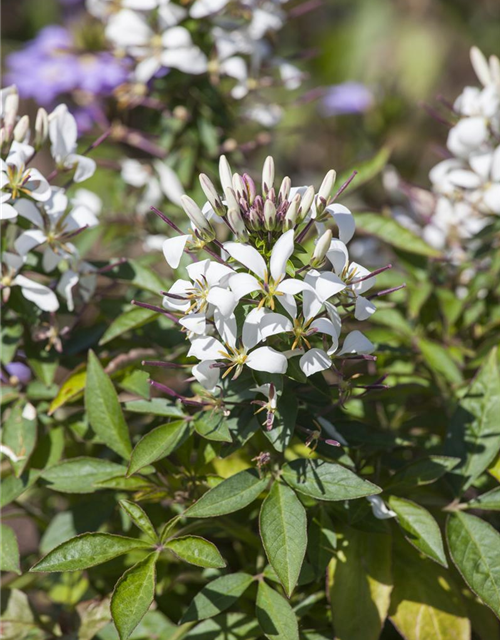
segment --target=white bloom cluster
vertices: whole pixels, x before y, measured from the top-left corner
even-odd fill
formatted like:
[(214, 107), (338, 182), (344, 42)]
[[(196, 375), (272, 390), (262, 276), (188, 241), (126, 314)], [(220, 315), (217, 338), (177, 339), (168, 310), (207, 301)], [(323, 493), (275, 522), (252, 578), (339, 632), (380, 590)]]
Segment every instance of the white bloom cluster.
[[(148, 82), (159, 72), (168, 69), (176, 69), (188, 74), (198, 74), (209, 73), (214, 80), (226, 76), (236, 81), (231, 93), (234, 98), (239, 99), (258, 86), (258, 75), (262, 66), (277, 68), (282, 84), (291, 90), (301, 85), (301, 73), (296, 67), (285, 61), (272, 57), (272, 48), (266, 36), (283, 28), (286, 19), (281, 5), (288, 0), (240, 0), (232, 6), (230, 12), (225, 11), (228, 0), (196, 0), (189, 8), (168, 0), (122, 0), (118, 3), (114, 0), (86, 0), (88, 11), (105, 23), (105, 34), (116, 54), (129, 56), (135, 63), (133, 82), (143, 85)], [(204, 44), (202, 48), (194, 44), (190, 30), (180, 23), (190, 20), (199, 20), (201, 37)]]
[[(209, 259), (195, 260), (185, 268), (187, 276), (177, 280), (164, 295), (163, 305), (171, 316), (175, 315), (190, 341), (189, 355), (200, 361), (193, 368), (193, 375), (209, 391), (216, 390), (221, 372), (237, 377), (244, 367), (273, 374), (286, 374), (290, 359), (297, 358), (302, 373), (308, 376), (334, 367), (334, 360), (355, 354), (365, 356), (373, 351), (374, 345), (356, 328), (341, 338), (343, 321), (353, 322), (367, 320), (375, 310), (375, 304), (365, 294), (375, 282), (375, 274), (349, 259), (347, 244), (354, 235), (355, 225), (351, 211), (335, 201), (345, 185), (332, 197), (336, 176), (333, 170), (327, 173), (317, 193), (313, 186), (292, 187), (290, 179), (285, 176), (279, 189), (275, 189), (274, 160), (269, 156), (264, 164), (260, 194), (250, 175), (234, 173), (223, 155), (220, 160), (220, 191), (204, 173), (200, 177), (200, 183), (207, 200), (202, 209), (187, 195), (181, 197), (182, 205), (192, 224), (185, 234), (163, 214), (156, 212), (179, 234), (163, 242), (163, 253), (171, 268), (178, 268), (183, 253), (207, 252)], [(302, 244), (312, 231), (318, 237), (309, 252)], [(268, 392), (261, 386), (258, 391), (267, 395), (272, 406), (272, 385)], [(226, 234), (234, 238), (223, 243), (218, 239)]]
[[(33, 132), (31, 131), (29, 117), (18, 115), (19, 99), (16, 87), (12, 86), (1, 91), (0, 135), (1, 139), (1, 208), (0, 219), (9, 223), (4, 235), (10, 247), (2, 253), (1, 287), (4, 302), (9, 298), (11, 287), (19, 286), (23, 296), (44, 311), (53, 312), (59, 308), (59, 301), (54, 291), (31, 276), (24, 275), (24, 271), (34, 271), (52, 275), (58, 267), (60, 277), (55, 289), (66, 301), (69, 311), (74, 309), (73, 291), (76, 284), (83, 299), (88, 301), (95, 288), (96, 274), (93, 266), (80, 259), (77, 249), (69, 240), (85, 229), (97, 225), (102, 202), (95, 194), (85, 189), (78, 189), (72, 198), (68, 198), (65, 188), (52, 186), (40, 171), (31, 165), (48, 140), (55, 167), (52, 176), (60, 172), (71, 172), (72, 181), (79, 183), (90, 177), (95, 172), (95, 161), (77, 153), (77, 129), (75, 120), (64, 105), (60, 105), (49, 115), (42, 107), (38, 111)], [(37, 255), (31, 253), (36, 249)]]
[(437, 200), (435, 212), (423, 233), (425, 239), (438, 249), (460, 247), (462, 241), (473, 237), (489, 223), (492, 215), (500, 215), (500, 62), (497, 56), (491, 56), (489, 62), (475, 46), (471, 51), (471, 62), (482, 87), (466, 87), (453, 106), (457, 121), (449, 132), (447, 146), (452, 157), (441, 162), (432, 169), (430, 177)]

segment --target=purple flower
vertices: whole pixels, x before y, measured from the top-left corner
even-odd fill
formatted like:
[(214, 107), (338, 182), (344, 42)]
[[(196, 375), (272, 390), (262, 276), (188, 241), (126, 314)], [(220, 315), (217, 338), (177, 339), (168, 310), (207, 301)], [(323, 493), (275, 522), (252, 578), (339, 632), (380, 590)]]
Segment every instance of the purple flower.
[(372, 105), (374, 101), (374, 96), (368, 87), (361, 83), (355, 82), (346, 82), (327, 88), (321, 102), (321, 110), (327, 116), (362, 113), (368, 110)]
[(109, 96), (116, 87), (126, 81), (128, 74), (125, 62), (119, 61), (107, 52), (81, 53), (75, 52), (72, 36), (66, 28), (56, 25), (49, 25), (41, 30), (35, 39), (29, 42), (24, 49), (8, 56), (6, 82), (17, 85), (21, 97), (34, 98), (39, 104), (49, 106), (59, 95), (79, 91), (84, 92), (93, 96)]
[(25, 386), (30, 381), (32, 376), (30, 368), (26, 365), (20, 362), (12, 362), (5, 365), (4, 368), (7, 375), (0, 371), (0, 378), (3, 383), (15, 385), (20, 383)]

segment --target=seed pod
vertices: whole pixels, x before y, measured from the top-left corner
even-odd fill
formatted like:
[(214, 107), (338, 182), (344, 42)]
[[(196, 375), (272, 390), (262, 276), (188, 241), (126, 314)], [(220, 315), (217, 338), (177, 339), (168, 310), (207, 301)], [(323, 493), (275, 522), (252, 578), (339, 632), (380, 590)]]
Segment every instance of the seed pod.
[(315, 247), (311, 261), (311, 266), (315, 268), (320, 267), (324, 262), (327, 253), (330, 247), (332, 240), (332, 233), (330, 229), (327, 229), (318, 240)]
[(248, 241), (248, 233), (243, 219), (239, 210), (237, 209), (229, 209), (227, 216), (228, 221), (232, 228), (239, 241), (244, 242)]
[(265, 229), (271, 231), (275, 229), (276, 223), (276, 208), (274, 204), (271, 200), (266, 200), (264, 206), (264, 225)]
[(226, 188), (232, 188), (232, 171), (230, 166), (225, 156), (224, 155), (220, 157), (219, 166), (219, 171), (220, 179), (223, 191), (225, 192)]
[(267, 196), (268, 191), (273, 187), (275, 172), (274, 161), (272, 157), (268, 156), (265, 161), (263, 168), (262, 179), (262, 191), (264, 196)]

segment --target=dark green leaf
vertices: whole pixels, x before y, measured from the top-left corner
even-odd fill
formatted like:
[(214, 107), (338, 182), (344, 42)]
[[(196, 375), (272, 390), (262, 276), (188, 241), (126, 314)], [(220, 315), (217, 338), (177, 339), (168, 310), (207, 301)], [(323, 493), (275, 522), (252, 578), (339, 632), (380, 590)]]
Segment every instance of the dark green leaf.
[(370, 482), (364, 480), (351, 471), (337, 464), (315, 459), (297, 459), (289, 463), (285, 464), (282, 470), (282, 476), (291, 487), (304, 494), (316, 499), (329, 501), (348, 500), (377, 494), (381, 492), (380, 488)]
[(99, 361), (93, 352), (89, 351), (86, 388), (85, 393), (85, 403), (91, 427), (107, 446), (124, 458), (128, 459), (132, 450), (127, 426), (125, 422), (114, 386), (102, 367)]
[(198, 624), (187, 633), (187, 635), (183, 636), (183, 640), (253, 640), (261, 636), (261, 632), (257, 621), (251, 616), (241, 613), (229, 613), (227, 614), (222, 614), (214, 618), (205, 620)]
[(120, 500), (119, 504), (130, 517), (137, 526), (153, 541), (158, 541), (158, 536), (149, 518), (143, 509), (138, 505), (128, 500)]
[(201, 518), (205, 518), (223, 515), (237, 511), (247, 506), (255, 500), (265, 488), (268, 483), (268, 478), (260, 478), (258, 472), (253, 469), (248, 469), (240, 472), (225, 480), (202, 496), (197, 502), (186, 510), (184, 514), (186, 517)]
[(220, 442), (232, 442), (231, 434), (225, 417), (219, 413), (214, 412), (208, 416), (205, 412), (200, 414), (198, 418), (194, 421), (194, 428), (199, 435), (209, 440)]
[(137, 472), (144, 467), (171, 454), (176, 449), (187, 439), (191, 432), (191, 424), (185, 420), (177, 420), (157, 427), (141, 438), (133, 450), (130, 458), (130, 462), (127, 475), (131, 475)]
[(118, 316), (111, 324), (105, 332), (99, 342), (99, 345), (103, 345), (108, 343), (117, 337), (127, 332), (145, 325), (155, 320), (160, 315), (156, 312), (140, 307), (134, 307)]
[(97, 489), (96, 483), (104, 481), (117, 476), (123, 476), (126, 472), (126, 467), (105, 459), (97, 458), (81, 457), (66, 460), (46, 469), (42, 474), (43, 479), (49, 483), (49, 488), (64, 493), (92, 493)]
[(450, 515), (447, 525), (447, 540), (453, 562), (473, 592), (477, 594), (485, 604), (489, 606), (498, 617), (500, 617), (500, 534), (488, 523), (475, 516), (460, 512), (456, 512)]
[(304, 558), (307, 545), (307, 519), (304, 507), (293, 491), (288, 486), (276, 481), (262, 505), (260, 513), (260, 531), (263, 545), (270, 563), (274, 569), (288, 597), (290, 597), (297, 583)]
[(253, 581), (253, 576), (242, 572), (222, 576), (212, 581), (207, 585), (195, 596), (181, 620), (180, 624), (201, 620), (215, 616), (224, 611), (235, 603)]
[(207, 568), (224, 568), (226, 564), (215, 545), (207, 540), (197, 536), (186, 536), (173, 539), (166, 543), (165, 547), (172, 551), (178, 558), (196, 566)]
[(500, 487), (496, 487), (488, 492), (470, 501), (467, 506), (468, 508), (477, 509), (481, 509), (495, 511), (500, 511)]
[(435, 455), (417, 460), (398, 470), (386, 485), (386, 489), (401, 491), (406, 491), (407, 489), (432, 483), (454, 468), (460, 462), (459, 458)]
[(25, 468), (35, 447), (37, 436), (37, 413), (35, 408), (32, 404), (21, 399), (13, 407), (4, 425), (2, 432), (2, 438), (3, 444), (10, 448), (13, 453), (18, 457), (18, 461), (11, 461), (12, 466), (17, 477), (21, 475)]
[(352, 182), (349, 186), (349, 193), (359, 188), (377, 176), (386, 166), (391, 153), (389, 147), (382, 147), (376, 154), (367, 160), (357, 162), (352, 169), (340, 173), (337, 177), (336, 186), (340, 188), (350, 177), (355, 169), (357, 174)]
[(0, 524), (0, 571), (9, 571), (21, 574), (20, 567), (20, 560), (18, 544), (14, 531), (9, 527), (3, 524)]
[(256, 613), (259, 624), (265, 636), (271, 640), (299, 640), (298, 624), (295, 614), (287, 600), (266, 584), (265, 580), (261, 580), (258, 588), (256, 606)]
[(143, 400), (139, 400), (128, 402), (124, 405), (125, 410), (137, 413), (141, 413), (166, 417), (179, 418), (184, 417), (183, 411), (169, 401), (162, 398), (154, 398), (149, 401)]
[(148, 610), (154, 598), (156, 583), (156, 562), (159, 554), (156, 552), (151, 554), (127, 570), (117, 582), (112, 597), (110, 607), (112, 617), (119, 634), (120, 640), (127, 640)]
[(425, 361), (432, 371), (444, 377), (450, 384), (460, 384), (463, 379), (462, 374), (455, 361), (451, 356), (446, 348), (440, 344), (422, 338), (418, 340), (418, 345)]
[(107, 533), (84, 533), (61, 544), (51, 551), (30, 569), (35, 572), (56, 572), (81, 570), (101, 564), (121, 555), (137, 549), (147, 549), (151, 547), (151, 543), (140, 540)]

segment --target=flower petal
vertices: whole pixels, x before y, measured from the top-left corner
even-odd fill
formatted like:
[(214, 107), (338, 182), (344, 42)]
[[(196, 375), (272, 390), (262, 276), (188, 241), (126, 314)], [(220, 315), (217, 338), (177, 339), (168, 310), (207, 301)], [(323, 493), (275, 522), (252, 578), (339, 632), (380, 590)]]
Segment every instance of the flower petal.
[(339, 229), (339, 239), (346, 244), (350, 241), (354, 234), (355, 230), (355, 221), (349, 209), (343, 205), (339, 204), (333, 204), (325, 208), (325, 210), (332, 215)]
[(176, 236), (165, 240), (162, 247), (164, 256), (169, 266), (174, 269), (178, 267), (187, 242), (190, 236), (188, 235), (183, 235), (181, 236)]
[(270, 312), (264, 308), (254, 308), (247, 316), (244, 322), (242, 330), (242, 338), (243, 346), (247, 349), (251, 349), (263, 339), (260, 330), (261, 322), (265, 315)]
[(207, 297), (207, 301), (219, 310), (222, 315), (226, 317), (230, 316), (233, 312), (238, 302), (238, 301), (232, 292), (221, 287), (212, 287), (209, 291)]
[(272, 374), (283, 374), (286, 372), (288, 364), (287, 358), (281, 353), (270, 347), (265, 346), (256, 349), (249, 354), (246, 361), (247, 366), (254, 370), (266, 372)]
[(51, 312), (56, 311), (59, 307), (59, 303), (56, 296), (52, 290), (47, 287), (29, 279), (21, 275), (17, 275), (11, 284), (20, 286), (22, 294), (26, 299), (34, 303), (43, 311)]
[(249, 245), (230, 241), (224, 244), (224, 248), (229, 255), (238, 262), (257, 275), (260, 279), (264, 280), (266, 273), (266, 265), (264, 259), (256, 249)]
[(22, 256), (26, 255), (33, 249), (46, 241), (45, 233), (41, 230), (37, 229), (33, 229), (24, 232), (16, 239), (14, 246), (17, 253)]
[(388, 508), (380, 496), (368, 496), (367, 499), (371, 504), (373, 515), (378, 519), (387, 519), (397, 517), (396, 513)]
[(238, 330), (236, 318), (234, 314), (229, 316), (224, 316), (216, 309), (214, 313), (214, 320), (218, 332), (225, 344), (234, 348), (236, 347), (237, 333)]
[(228, 281), (229, 286), (238, 300), (252, 292), (260, 289), (260, 285), (257, 279), (253, 275), (245, 273), (236, 273), (231, 275)]
[(273, 247), (270, 262), (270, 269), (271, 275), (274, 281), (277, 281), (284, 277), (286, 270), (286, 264), (294, 250), (294, 230), (290, 229), (281, 236)]
[(288, 294), (295, 295), (304, 291), (309, 291), (314, 292), (314, 288), (306, 282), (301, 280), (291, 278), (287, 278), (280, 283), (276, 289), (276, 291)]
[(211, 366), (216, 362), (213, 360), (206, 360), (192, 367), (192, 371), (193, 375), (200, 384), (206, 389), (211, 392), (216, 388), (220, 375), (220, 368)]
[(342, 348), (338, 353), (338, 355), (351, 354), (368, 354), (372, 353), (375, 347), (371, 341), (358, 330), (353, 330), (346, 337)]
[(206, 317), (204, 313), (193, 313), (185, 316), (179, 320), (179, 324), (185, 328), (188, 332), (193, 333), (197, 335), (203, 335), (206, 330)]
[(195, 357), (202, 361), (220, 359), (223, 357), (220, 352), (226, 350), (223, 344), (214, 337), (204, 336), (205, 337), (196, 338), (192, 341), (191, 346), (188, 352), (188, 357)]
[(332, 365), (332, 361), (325, 351), (317, 348), (314, 348), (309, 350), (300, 358), (299, 365), (304, 374), (308, 377), (323, 370), (329, 369)]
[(362, 321), (368, 319), (376, 310), (376, 306), (370, 301), (362, 296), (358, 296), (356, 300), (355, 309), (355, 319)]
[(260, 327), (261, 339), (265, 339), (273, 335), (279, 334), (292, 331), (293, 327), (292, 323), (288, 317), (278, 313), (267, 313), (261, 318)]
[(349, 259), (347, 246), (341, 241), (334, 238), (331, 243), (328, 251), (326, 255), (327, 258), (331, 263), (336, 274), (340, 276), (344, 268), (348, 263)]

